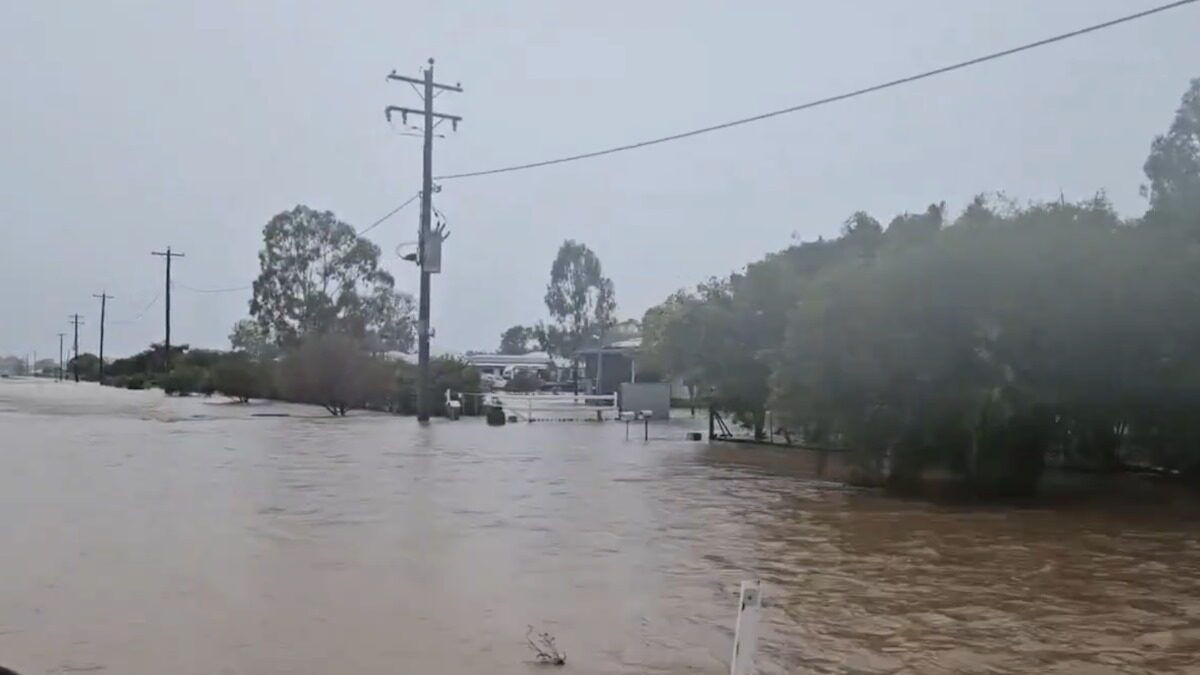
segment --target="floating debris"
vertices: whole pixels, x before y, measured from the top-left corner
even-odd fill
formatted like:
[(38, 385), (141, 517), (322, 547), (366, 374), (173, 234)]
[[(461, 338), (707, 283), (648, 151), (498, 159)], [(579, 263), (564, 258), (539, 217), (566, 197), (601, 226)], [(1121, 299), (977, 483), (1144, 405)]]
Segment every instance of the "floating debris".
[(566, 661), (566, 654), (557, 648), (554, 637), (547, 632), (542, 632), (535, 635), (533, 627), (529, 625), (525, 636), (530, 648), (535, 652), (537, 663), (546, 665), (563, 666)]

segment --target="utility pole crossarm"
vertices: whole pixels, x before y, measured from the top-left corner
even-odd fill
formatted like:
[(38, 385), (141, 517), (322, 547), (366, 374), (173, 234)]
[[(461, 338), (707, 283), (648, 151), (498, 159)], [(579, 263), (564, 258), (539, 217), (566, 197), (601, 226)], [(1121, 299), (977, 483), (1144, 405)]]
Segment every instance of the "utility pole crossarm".
[(400, 112), (405, 118), (408, 115), (423, 115), (428, 114), (436, 118), (448, 120), (455, 125), (462, 120), (462, 117), (453, 115), (439, 113), (431, 111), (427, 113), (423, 110), (416, 109), (399, 106), (388, 106), (385, 110), (385, 114), (389, 122), (391, 121), (393, 112)]
[[(396, 71), (392, 71), (387, 77), (387, 79), (407, 82), (413, 84), (425, 86), (425, 79), (421, 78), (415, 78), (399, 75)], [(434, 82), (430, 82), (429, 86), (433, 88), (462, 93), (463, 90), (460, 84), (451, 85), (447, 85)]]

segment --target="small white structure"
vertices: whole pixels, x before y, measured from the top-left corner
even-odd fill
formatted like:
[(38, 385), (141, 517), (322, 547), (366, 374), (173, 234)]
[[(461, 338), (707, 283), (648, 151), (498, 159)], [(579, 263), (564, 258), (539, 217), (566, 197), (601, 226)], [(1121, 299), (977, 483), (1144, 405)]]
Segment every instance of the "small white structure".
[(733, 650), (730, 666), (730, 675), (753, 675), (758, 633), (759, 616), (762, 608), (761, 585), (758, 580), (749, 580), (741, 583), (738, 613), (736, 623)]
[(505, 379), (509, 379), (518, 372), (523, 371), (535, 373), (546, 379), (546, 375), (556, 367), (552, 358), (546, 352), (532, 352), (532, 353), (517, 355), (484, 353), (468, 354), (464, 358), (467, 363), (478, 370), (481, 375)]
[(506, 415), (528, 422), (556, 422), (601, 421), (617, 419), (616, 395), (526, 393), (492, 392), (483, 395), (485, 404), (501, 407)]
[(619, 407), (622, 412), (648, 413), (649, 419), (662, 420), (669, 419), (670, 415), (671, 395), (671, 383), (644, 383), (626, 382), (620, 384), (619, 395)]

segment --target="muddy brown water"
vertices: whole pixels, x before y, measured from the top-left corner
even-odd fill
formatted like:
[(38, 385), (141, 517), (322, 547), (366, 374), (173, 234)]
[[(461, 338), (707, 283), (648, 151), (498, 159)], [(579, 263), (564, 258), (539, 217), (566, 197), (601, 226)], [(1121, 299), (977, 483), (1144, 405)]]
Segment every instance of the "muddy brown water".
[[(523, 424), (491, 429), (476, 419), (419, 426), (411, 419), (365, 415), (337, 421), (314, 409), (280, 404), (237, 405), (80, 385), (0, 380), (0, 663), (25, 674), (93, 672), (127, 675), (262, 675), (522, 674), (538, 671), (522, 638), (529, 623), (556, 635), (569, 658), (563, 673), (725, 674), (740, 579), (762, 578), (767, 598), (759, 663), (761, 673), (1200, 672), (1200, 525), (1183, 507), (1084, 504), (1037, 508), (953, 508), (893, 499), (816, 479), (809, 458), (758, 449), (673, 440), (627, 441), (617, 424)], [(659, 438), (682, 439), (686, 420), (652, 430)]]

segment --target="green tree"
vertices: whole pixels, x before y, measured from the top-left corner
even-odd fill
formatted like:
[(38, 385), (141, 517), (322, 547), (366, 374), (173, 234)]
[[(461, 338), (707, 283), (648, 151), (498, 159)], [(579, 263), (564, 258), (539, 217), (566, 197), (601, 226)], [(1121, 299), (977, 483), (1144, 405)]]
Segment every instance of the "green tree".
[(261, 329), (274, 344), (284, 347), (297, 345), (307, 335), (340, 332), (360, 338), (373, 337), (403, 346), (412, 343), (412, 297), (394, 291), (394, 278), (379, 267), (380, 249), (329, 212), (319, 212), (302, 205), (292, 210), (275, 215), (264, 229), (264, 248), (259, 252), (260, 274), (254, 283), (250, 311)]
[(99, 377), (99, 366), (100, 362), (98, 356), (88, 352), (79, 354), (78, 358), (73, 358), (69, 359), (66, 366), (67, 370), (66, 375), (71, 377), (77, 370), (80, 380), (93, 381), (97, 381)]
[(1200, 482), (1200, 426), (1194, 412), (1200, 394), (1200, 294), (1195, 291), (1200, 258), (1200, 82), (1193, 81), (1169, 131), (1156, 139), (1145, 166), (1151, 207), (1138, 224), (1121, 220), (1101, 193), (1090, 200), (1020, 205), (1002, 195), (978, 196), (948, 225), (943, 203), (892, 219), (886, 231), (864, 211), (850, 216), (837, 239), (804, 243), (767, 256), (739, 273), (672, 296), (646, 313), (643, 323), (645, 356), (672, 375), (699, 381), (712, 402), (758, 432), (764, 405), (801, 440), (852, 449), (863, 475), (904, 491), (918, 489), (937, 475), (978, 496), (1029, 494), (1047, 464), (1105, 472), (1141, 467)]
[(389, 289), (381, 289), (366, 300), (364, 307), (368, 330), (366, 337), (382, 351), (410, 353), (415, 349), (416, 331), (416, 305), (412, 295)]
[(535, 373), (522, 370), (515, 373), (513, 377), (506, 382), (505, 391), (512, 392), (534, 392), (539, 391), (543, 383), (540, 377)]
[(20, 376), (26, 374), (26, 361), (24, 358), (15, 356), (5, 356), (0, 358), (0, 373), (8, 375), (15, 375)]
[(1185, 93), (1171, 125), (1166, 133), (1158, 136), (1153, 141), (1150, 154), (1143, 169), (1150, 183), (1142, 188), (1150, 201), (1150, 210), (1145, 218), (1149, 225), (1173, 225), (1194, 232), (1200, 229), (1200, 77), (1191, 81), (1189, 89)]
[(205, 393), (207, 386), (208, 375), (206, 370), (197, 366), (185, 364), (180, 364), (173, 367), (171, 371), (160, 375), (157, 381), (158, 384), (167, 395), (183, 396), (195, 393)]
[(332, 416), (344, 416), (350, 409), (361, 406), (366, 398), (369, 374), (374, 363), (355, 340), (345, 334), (313, 335), (306, 336), (299, 346), (285, 357), (279, 368), (279, 383), (282, 392), (291, 400), (323, 406)]
[(536, 333), (534, 328), (520, 325), (514, 325), (502, 333), (498, 350), (500, 354), (519, 355), (533, 351), (530, 344), (536, 341)]
[(265, 359), (274, 358), (278, 353), (278, 348), (270, 342), (268, 334), (263, 329), (256, 320), (249, 318), (244, 318), (236, 322), (229, 337), (230, 344), (233, 350), (247, 355), (253, 359)]
[(817, 274), (845, 261), (860, 261), (865, 253), (879, 247), (882, 229), (872, 217), (859, 213), (848, 219), (843, 238), (833, 242), (821, 240), (795, 245), (748, 266), (745, 272), (706, 282), (691, 293), (681, 292), (648, 311), (643, 321), (643, 348), (651, 362), (671, 377), (676, 377), (704, 392), (709, 403), (732, 415), (760, 437), (765, 435), (771, 358), (782, 342), (787, 322), (805, 285)]
[(223, 356), (211, 369), (211, 385), (214, 391), (243, 403), (249, 402), (250, 398), (263, 397), (270, 389), (270, 370), (264, 365), (252, 359), (244, 353), (234, 352)]
[(37, 361), (33, 366), (34, 374), (46, 376), (51, 376), (57, 372), (58, 363), (55, 359), (45, 358)]
[(906, 213), (895, 217), (889, 224), (886, 230), (886, 239), (890, 242), (894, 242), (900, 245), (923, 244), (931, 242), (944, 225), (945, 201), (937, 204), (931, 204), (923, 214), (912, 214)]
[[(442, 401), (447, 390), (460, 393), (477, 393), (481, 391), (481, 379), (479, 371), (455, 356), (442, 356), (433, 358), (430, 365), (431, 374), (428, 395), (431, 401)], [(402, 364), (398, 371), (396, 399), (399, 403), (398, 411), (409, 414), (415, 413), (416, 390), (417, 386), (415, 368), (408, 364)], [(470, 407), (478, 404), (478, 397), (466, 397)], [(443, 412), (441, 406), (435, 406), (435, 415)]]
[(599, 258), (585, 245), (568, 239), (561, 246), (551, 268), (545, 299), (551, 317), (557, 322), (556, 331), (545, 331), (544, 339), (551, 352), (563, 356), (571, 356), (589, 340), (599, 338), (612, 323), (616, 306), (613, 283), (603, 273)]

